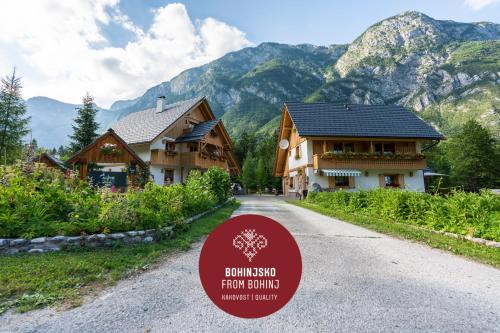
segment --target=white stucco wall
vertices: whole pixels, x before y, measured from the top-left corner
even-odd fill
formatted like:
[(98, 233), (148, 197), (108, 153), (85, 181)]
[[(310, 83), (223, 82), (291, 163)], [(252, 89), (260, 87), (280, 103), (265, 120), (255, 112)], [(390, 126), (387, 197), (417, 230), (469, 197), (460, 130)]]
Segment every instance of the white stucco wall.
[(153, 178), (154, 182), (158, 185), (163, 185), (164, 179), (162, 171), (162, 168), (159, 166), (150, 166), (150, 173)]
[[(368, 176), (365, 176), (363, 169), (361, 176), (354, 177), (355, 185), (355, 189), (374, 189), (379, 187), (379, 174), (404, 174), (404, 181), (405, 185), (404, 189), (412, 191), (424, 192), (425, 188), (423, 174), (423, 170), (413, 170), (413, 176), (410, 176), (410, 170), (368, 170)], [(318, 183), (323, 188), (328, 188), (329, 186), (328, 177), (322, 176), (318, 173), (314, 173), (313, 167), (306, 168), (306, 175), (309, 176), (309, 184)]]
[(145, 144), (146, 145), (132, 145), (131, 147), (134, 151), (142, 160), (146, 162), (150, 161), (150, 155), (151, 157), (150, 150), (150, 146)]
[(180, 167), (168, 167), (151, 165), (150, 168), (150, 172), (153, 177), (154, 181), (157, 185), (164, 185), (164, 174), (161, 169), (170, 169), (174, 170), (174, 184), (182, 182), (181, 181), (181, 172)]
[(289, 169), (293, 169), (297, 167), (307, 165), (308, 163), (312, 163), (312, 141), (305, 141), (300, 144), (301, 150), (301, 157), (298, 159), (295, 158), (295, 148), (291, 148), (291, 156), (288, 157), (289, 165)]
[(309, 178), (309, 184), (310, 186), (315, 183), (319, 184), (322, 188), (328, 188), (329, 184), (328, 179), (328, 177), (324, 176), (320, 176), (319, 171), (318, 173), (314, 173), (314, 169), (312, 167), (308, 167), (306, 170), (306, 174)]

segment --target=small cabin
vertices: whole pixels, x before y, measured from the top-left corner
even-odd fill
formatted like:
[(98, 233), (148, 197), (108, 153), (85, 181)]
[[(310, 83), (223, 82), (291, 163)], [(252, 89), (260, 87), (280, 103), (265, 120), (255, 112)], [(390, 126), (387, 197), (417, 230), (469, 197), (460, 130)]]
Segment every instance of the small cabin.
[(108, 129), (108, 131), (99, 137), (90, 144), (79, 151), (69, 158), (66, 164), (71, 166), (73, 170), (78, 172), (80, 179), (89, 179), (93, 184), (117, 189), (119, 191), (125, 191), (128, 186), (138, 186), (137, 177), (140, 173), (141, 169), (148, 169), (148, 165), (130, 148), (124, 140), (119, 137), (112, 129)]

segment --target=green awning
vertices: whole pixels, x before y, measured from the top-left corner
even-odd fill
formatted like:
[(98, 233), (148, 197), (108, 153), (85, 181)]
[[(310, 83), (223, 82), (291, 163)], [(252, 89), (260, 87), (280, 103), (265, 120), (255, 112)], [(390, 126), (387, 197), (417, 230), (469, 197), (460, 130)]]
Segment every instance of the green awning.
[(321, 169), (321, 172), (326, 176), (361, 176), (361, 172), (360, 170), (348, 169)]

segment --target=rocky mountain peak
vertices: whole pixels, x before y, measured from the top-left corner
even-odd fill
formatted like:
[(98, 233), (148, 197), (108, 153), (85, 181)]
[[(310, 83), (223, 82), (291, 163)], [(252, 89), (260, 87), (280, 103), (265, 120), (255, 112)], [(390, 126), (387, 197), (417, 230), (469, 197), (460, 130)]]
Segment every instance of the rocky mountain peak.
[(383, 62), (383, 59), (393, 58), (397, 61), (403, 60), (410, 55), (425, 55), (453, 41), (480, 40), (491, 40), (500, 38), (500, 25), (491, 23), (460, 23), (452, 21), (444, 21), (436, 20), (422, 13), (414, 11), (408, 11), (379, 22), (368, 29), (350, 45), (347, 51), (336, 63), (335, 68), (341, 76), (345, 76), (354, 68), (362, 66), (364, 62)]

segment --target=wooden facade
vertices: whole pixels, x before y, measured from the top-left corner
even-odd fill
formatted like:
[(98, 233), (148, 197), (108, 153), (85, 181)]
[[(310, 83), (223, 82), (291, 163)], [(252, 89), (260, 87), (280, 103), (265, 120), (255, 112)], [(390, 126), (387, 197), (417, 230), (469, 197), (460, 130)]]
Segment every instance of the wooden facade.
[(177, 139), (190, 134), (194, 126), (209, 121), (215, 121), (215, 117), (212, 112), (206, 99), (202, 99), (201, 102), (193, 107), (171, 125), (159, 134), (152, 144), (161, 138), (163, 147), (151, 149), (150, 162), (151, 166), (161, 167), (165, 169), (174, 168), (180, 168), (182, 174), (180, 178), (184, 182), (189, 171), (193, 169), (205, 170), (213, 166), (219, 167), (231, 174), (238, 174), (240, 170), (233, 152), (234, 147), (230, 138), (221, 121), (217, 121), (213, 127), (203, 137), (179, 142)]
[[(108, 131), (99, 137), (92, 143), (75, 154), (67, 160), (65, 164), (72, 165), (74, 169), (78, 168), (79, 178), (84, 180), (87, 176), (89, 171), (89, 165), (98, 165), (99, 163), (114, 164), (123, 164), (135, 168), (148, 168), (147, 164), (111, 129), (108, 129)], [(135, 185), (135, 179), (136, 173), (128, 173), (129, 184)]]
[[(424, 191), (423, 171), (427, 166), (425, 157), (422, 153), (423, 145), (440, 139), (437, 132), (429, 134), (424, 132), (420, 137), (412, 137), (410, 132), (404, 132), (405, 125), (400, 122), (392, 123), (390, 118), (385, 120), (388, 130), (380, 129), (380, 122), (374, 127), (370, 127), (370, 122), (358, 125), (364, 130), (358, 130), (353, 124), (341, 117), (349, 117), (350, 108), (347, 104), (342, 112), (332, 113), (332, 117), (339, 117), (333, 120), (324, 113), (325, 105), (320, 105), (314, 110), (306, 104), (299, 118), (296, 106), (293, 116), (301, 121), (297, 127), (285, 103), (282, 110), (273, 170), (273, 175), (282, 178), (283, 191), (285, 195), (296, 195), (302, 197), (306, 191), (319, 188), (326, 191), (368, 189), (380, 187), (387, 188), (402, 188), (417, 191)], [(352, 134), (352, 136), (321, 136), (329, 132), (325, 126), (331, 126), (344, 135)], [(386, 137), (359, 136), (359, 132), (366, 133), (385, 133)], [(350, 124), (347, 131), (338, 126), (344, 121)], [(284, 150), (279, 147), (280, 140), (286, 140), (287, 146)], [(319, 113), (324, 121), (313, 118)], [(423, 120), (413, 119), (413, 126)], [(362, 118), (359, 111), (356, 119)]]
[(33, 159), (33, 162), (45, 164), (47, 167), (52, 168), (60, 169), (62, 171), (66, 171), (67, 167), (65, 166), (63, 162), (59, 161), (52, 156), (51, 156), (47, 153), (43, 153)]

